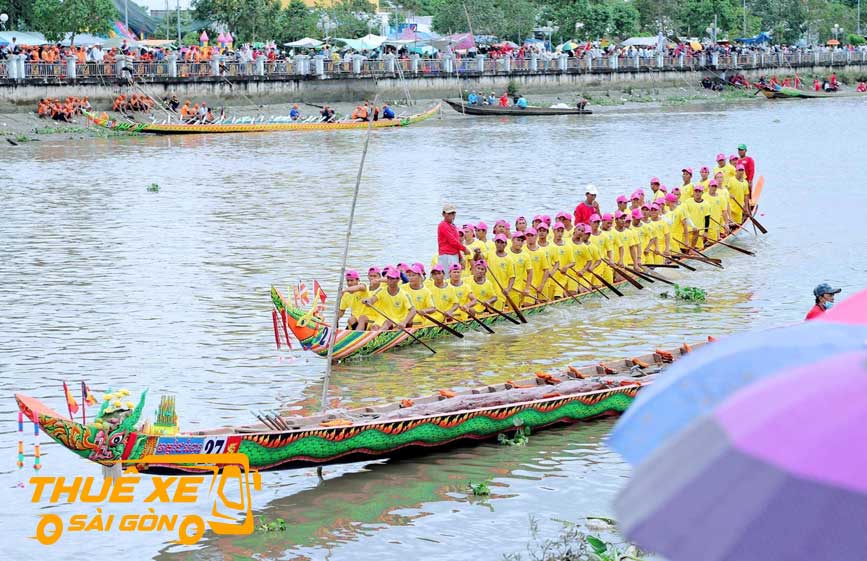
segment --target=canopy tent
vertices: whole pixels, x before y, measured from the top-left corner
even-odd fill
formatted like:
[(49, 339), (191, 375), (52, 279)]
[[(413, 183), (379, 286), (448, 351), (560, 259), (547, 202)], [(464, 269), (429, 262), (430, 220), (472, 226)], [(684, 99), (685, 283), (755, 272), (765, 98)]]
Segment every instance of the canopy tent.
[(150, 39), (148, 40), (137, 41), (139, 45), (149, 47), (169, 47), (173, 48), (175, 42), (174, 40), (158, 39)]
[(115, 48), (120, 48), (122, 45), (125, 39), (128, 47), (139, 47), (140, 43), (137, 41), (129, 39), (125, 37), (116, 36), (108, 39), (101, 43), (103, 47), (108, 49)]
[(622, 42), (621, 45), (626, 47), (630, 46), (643, 47), (657, 47), (659, 42), (657, 37), (653, 36), (654, 37), (632, 37)]
[(47, 44), (49, 43), (41, 33), (31, 32), (8, 31), (6, 32), (0, 32), (0, 44), (4, 44), (11, 43), (14, 37), (16, 40), (16, 44), (26, 46), (33, 46)]
[(469, 33), (461, 33), (447, 36), (431, 41), (431, 45), (440, 50), (444, 50), (450, 47), (454, 50), (468, 50), (475, 47), (475, 43), (473, 35)]
[(290, 47), (307, 48), (316, 48), (321, 46), (324, 44), (323, 42), (309, 37), (306, 37), (299, 40), (291, 42), (284, 43), (284, 46)]
[(405, 28), (398, 34), (390, 38), (393, 40), (399, 40), (419, 42), (425, 42), (439, 38), (439, 35), (432, 33), (427, 33), (413, 30), (409, 28)]
[(146, 35), (153, 35), (159, 28), (159, 21), (149, 15), (147, 11), (132, 1), (122, 0), (112, 0), (116, 10), (116, 18), (120, 21), (124, 20), (128, 15), (129, 29), (139, 37), (143, 37)]
[(74, 40), (74, 45), (79, 46), (90, 46), (96, 44), (104, 44), (106, 38), (86, 33), (76, 34), (73, 38), (71, 33), (67, 33), (63, 41), (59, 42), (63, 46), (70, 46), (70, 40)]
[(739, 38), (735, 41), (749, 45), (767, 43), (771, 42), (772, 38), (770, 32), (762, 32), (757, 35), (753, 37), (747, 38)]
[(343, 43), (348, 47), (358, 51), (375, 49), (381, 46), (387, 39), (386, 37), (369, 34), (361, 38), (357, 39), (336, 38), (335, 40)]

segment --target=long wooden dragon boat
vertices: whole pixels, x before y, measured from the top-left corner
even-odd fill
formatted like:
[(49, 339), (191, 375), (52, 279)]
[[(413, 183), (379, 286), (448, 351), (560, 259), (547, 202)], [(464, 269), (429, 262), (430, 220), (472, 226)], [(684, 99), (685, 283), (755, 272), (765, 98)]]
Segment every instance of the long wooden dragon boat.
[(461, 102), (444, 99), (443, 101), (459, 113), (471, 115), (501, 115), (524, 116), (579, 115), (589, 115), (593, 113), (591, 110), (574, 108), (548, 107), (542, 107), (530, 106), (523, 108), (513, 106), (507, 107), (488, 105), (471, 105)]
[[(150, 133), (163, 135), (262, 132), (285, 131), (315, 131), (357, 129), (368, 129), (369, 122), (349, 121), (325, 122), (300, 122), (296, 121), (284, 122), (265, 121), (261, 122), (241, 122), (235, 123), (223, 122), (204, 124), (170, 123), (139, 123), (112, 119), (105, 115), (100, 116), (93, 113), (85, 112), (85, 117), (95, 124), (111, 130), (132, 133)], [(404, 127), (432, 118), (439, 110), (442, 104), (438, 103), (422, 113), (391, 119), (381, 119), (372, 123), (373, 128), (383, 128)]]
[(147, 392), (143, 392), (137, 403), (119, 400), (116, 394), (107, 393), (100, 412), (93, 421), (85, 425), (56, 412), (37, 399), (19, 393), (15, 396), (20, 410), (56, 442), (81, 457), (106, 466), (122, 462), (135, 465), (141, 471), (153, 470), (179, 472), (204, 470), (205, 464), (181, 464), (171, 459), (176, 455), (230, 453), (247, 456), (250, 467), (262, 470), (345, 463), (418, 454), (458, 444), (483, 441), (514, 433), (520, 427), (535, 431), (554, 426), (623, 413), (643, 386), (652, 382), (666, 365), (705, 343), (667, 351), (659, 350), (647, 355), (578, 368), (572, 367), (557, 375), (539, 372), (533, 379), (480, 386), (457, 393), (441, 389), (438, 395), (402, 400), (395, 404), (334, 411), (314, 416), (260, 416), (260, 423), (180, 433), (173, 398), (162, 398), (153, 423), (141, 420)]
[(782, 86), (773, 88), (768, 86), (762, 87), (757, 86), (760, 92), (768, 99), (802, 99), (825, 98), (854, 97), (852, 94), (837, 92), (819, 92), (804, 90), (800, 90), (795, 88)]
[[(450, 334), (440, 326), (422, 326), (408, 329), (417, 339), (410, 337), (405, 331), (397, 329), (390, 330), (362, 331), (339, 328), (334, 340), (333, 361), (347, 361), (384, 353), (400, 348), (416, 344), (418, 339), (425, 341)], [(278, 288), (271, 286), (271, 299), (274, 308), (284, 324), (300, 342), (303, 349), (312, 352), (321, 357), (326, 357), (328, 353), (328, 342), (332, 326), (322, 318), (316, 317), (309, 319), (309, 312), (290, 304)], [(537, 314), (549, 308), (574, 303), (576, 299), (581, 300), (601, 297), (601, 292), (611, 293), (609, 289), (603, 287), (596, 291), (585, 292), (574, 297), (566, 296), (547, 302), (538, 303), (522, 307), (521, 311), (525, 316)], [(489, 325), (506, 321), (502, 316), (491, 313), (481, 313), (477, 315), (483, 323)], [(469, 322), (458, 323), (446, 322), (452, 329), (464, 333), (473, 329)], [(744, 221), (722, 240), (730, 240), (743, 230), (748, 220), (745, 216)], [(722, 245), (715, 243), (706, 247), (703, 253), (712, 252)], [(629, 287), (627, 281), (621, 280), (613, 285), (620, 288)], [(753, 206), (757, 203), (760, 192), (754, 194)]]

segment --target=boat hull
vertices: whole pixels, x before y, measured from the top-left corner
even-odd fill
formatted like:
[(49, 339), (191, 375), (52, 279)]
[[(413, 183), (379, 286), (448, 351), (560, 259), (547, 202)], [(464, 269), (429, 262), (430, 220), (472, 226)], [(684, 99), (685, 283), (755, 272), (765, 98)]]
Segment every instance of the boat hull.
[(765, 97), (769, 99), (803, 99), (828, 98), (845, 97), (847, 94), (820, 92), (815, 92), (786, 87), (782, 87), (778, 90), (767, 88), (761, 88), (760, 90)]
[[(314, 131), (337, 130), (366, 129), (371, 125), (367, 122), (306, 123), (302, 122), (276, 123), (247, 123), (181, 124), (135, 123), (119, 121), (103, 118), (91, 113), (84, 114), (92, 122), (97, 125), (111, 130), (133, 134), (146, 133), (165, 135), (192, 134), (215, 134), (261, 132), (294, 131)], [(377, 129), (384, 128), (404, 127), (421, 122), (435, 115), (442, 105), (437, 104), (423, 113), (401, 118), (386, 120), (382, 119), (372, 123), (372, 127)]]
[(459, 113), (471, 115), (500, 115), (523, 116), (543, 116), (566, 115), (588, 115), (592, 114), (592, 110), (572, 108), (558, 108), (528, 107), (523, 109), (516, 107), (484, 106), (470, 105), (445, 99), (443, 101)]
[(103, 447), (99, 455), (93, 443), (100, 439), (95, 428), (60, 417), (37, 400), (20, 394), (16, 395), (19, 407), (28, 417), (36, 421), (49, 437), (81, 457), (107, 466), (121, 460), (134, 465), (145, 456), (156, 457), (145, 465), (138, 465), (139, 470), (179, 471), (183, 472), (198, 471), (197, 465), (179, 465), (171, 462), (171, 456), (181, 454), (207, 454), (209, 444), (222, 439), (221, 452), (242, 454), (249, 458), (250, 467), (258, 469), (280, 469), (371, 460), (398, 455), (410, 455), (459, 444), (493, 439), (520, 426), (536, 431), (554, 425), (590, 420), (604, 416), (622, 414), (632, 402), (642, 386), (636, 384), (622, 387), (461, 412), (335, 427), (324, 427), (276, 432), (240, 433), (161, 436), (128, 431), (119, 436), (113, 434), (114, 447)]

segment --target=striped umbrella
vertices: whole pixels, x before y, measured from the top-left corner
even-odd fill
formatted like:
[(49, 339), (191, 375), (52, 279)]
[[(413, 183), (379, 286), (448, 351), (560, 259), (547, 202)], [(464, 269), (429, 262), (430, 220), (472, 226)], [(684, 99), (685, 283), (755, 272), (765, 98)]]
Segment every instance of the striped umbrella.
[(842, 354), (760, 382), (737, 393), (656, 452), (637, 469), (631, 481), (618, 498), (615, 506), (623, 532), (632, 541), (673, 561), (867, 561), (867, 359), (867, 351)]
[[(711, 344), (675, 363), (662, 379), (643, 390), (612, 431), (608, 444), (633, 465), (638, 465), (651, 453), (702, 415), (711, 411), (734, 392), (758, 380), (774, 376), (789, 368), (819, 360), (842, 352), (867, 349), (867, 290), (842, 302), (823, 315), (824, 321), (810, 321), (788, 327), (736, 335)], [(861, 315), (847, 310), (862, 310)]]

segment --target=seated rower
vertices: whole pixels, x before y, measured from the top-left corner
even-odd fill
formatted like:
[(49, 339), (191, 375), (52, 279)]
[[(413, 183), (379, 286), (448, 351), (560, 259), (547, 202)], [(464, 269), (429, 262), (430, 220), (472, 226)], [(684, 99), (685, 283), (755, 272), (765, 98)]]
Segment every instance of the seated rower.
[(363, 314), (363, 306), (359, 297), (362, 293), (357, 290), (353, 291), (352, 289), (360, 284), (358, 271), (350, 269), (345, 272), (346, 287), (341, 294), (338, 306), (338, 321), (348, 311), (350, 312), (346, 327), (354, 330), (358, 328), (358, 317)]
[(434, 316), (441, 321), (458, 321), (454, 314), (459, 309), (459, 304), (455, 296), (455, 292), (450, 285), (445, 279), (445, 270), (442, 265), (436, 264), (431, 267), (431, 283), (427, 286), (433, 299), (434, 305), (437, 310)]
[(458, 320), (464, 321), (470, 316), (475, 316), (465, 305), (469, 291), (469, 285), (463, 279), (463, 270), (460, 264), (452, 263), (449, 268), (450, 285), (454, 299), (456, 303), (456, 307), (450, 313)]
[(293, 105), (289, 113), (289, 116), (292, 121), (296, 121), (300, 119), (301, 117), (301, 113), (299, 108), (297, 104), (293, 104)]
[(358, 293), (358, 302), (362, 304), (356, 315), (357, 323), (356, 330), (377, 330), (383, 321), (382, 316), (376, 311), (364, 304), (363, 299), (367, 294), (374, 294), (382, 288), (382, 279), (381, 270), (376, 267), (370, 267), (368, 271), (368, 277), (369, 285), (359, 284), (345, 289), (345, 291)]
[(528, 103), (526, 99), (522, 94), (518, 99), (515, 105), (521, 109), (525, 109), (528, 107)]
[(424, 315), (430, 316), (437, 311), (432, 294), (428, 287), (424, 285), (424, 270), (420, 263), (416, 263), (409, 267), (407, 271), (409, 282), (406, 291), (420, 321), (414, 322), (423, 326), (435, 325)]
[(362, 300), (364, 304), (382, 315), (385, 320), (381, 328), (385, 330), (396, 328), (406, 328), (412, 325), (416, 312), (406, 291), (401, 287), (400, 280), (401, 276), (399, 271), (395, 268), (389, 268), (385, 275), (386, 279), (386, 287)]
[(382, 108), (382, 118), (386, 120), (391, 120), (395, 118), (395, 114), (393, 109), (387, 104), (384, 104)]
[(479, 259), (473, 263), (473, 275), (472, 279), (469, 283), (470, 289), (467, 297), (466, 304), (474, 313), (483, 313), (490, 310), (487, 308), (502, 309), (496, 286), (491, 280), (487, 278), (487, 262), (483, 259)]

